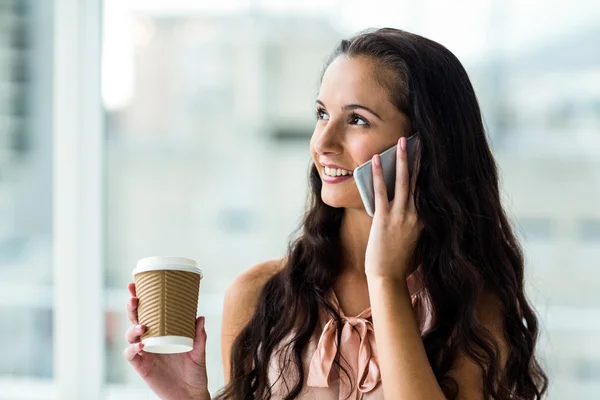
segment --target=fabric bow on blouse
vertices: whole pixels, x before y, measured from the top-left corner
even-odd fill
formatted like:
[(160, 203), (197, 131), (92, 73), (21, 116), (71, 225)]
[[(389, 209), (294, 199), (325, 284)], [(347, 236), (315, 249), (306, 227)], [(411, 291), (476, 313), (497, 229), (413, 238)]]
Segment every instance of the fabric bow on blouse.
[[(307, 379), (307, 386), (314, 387), (328, 388), (330, 375), (334, 361), (339, 354), (339, 361), (351, 376), (354, 383), (354, 389), (351, 398), (362, 399), (365, 394), (374, 390), (381, 380), (374, 329), (371, 319), (371, 308), (369, 307), (355, 317), (348, 317), (343, 314), (333, 290), (332, 297), (340, 313), (342, 321), (342, 328), (339, 350), (336, 344), (337, 332), (336, 321), (332, 318), (325, 324), (314, 353), (311, 359)], [(428, 330), (432, 325), (433, 317), (427, 302), (420, 294), (424, 292), (420, 276), (421, 268), (409, 276), (407, 280), (413, 308), (419, 322), (421, 332)], [(351, 391), (351, 385), (341, 368), (339, 374), (340, 385), (339, 390), (339, 400), (346, 398)]]
[[(346, 371), (350, 374), (357, 374), (354, 378), (355, 386), (354, 391), (357, 399), (362, 399), (364, 394), (373, 390), (381, 380), (378, 362), (373, 325), (371, 321), (366, 318), (371, 318), (371, 308), (367, 309), (355, 317), (342, 317), (342, 328), (339, 353), (341, 357), (339, 361), (345, 360), (344, 367), (349, 365), (351, 369)], [(331, 319), (324, 327), (315, 352), (310, 363), (307, 385), (314, 387), (329, 387), (329, 375), (338, 351), (336, 344), (337, 328), (335, 320)], [(340, 399), (345, 398), (351, 389), (350, 383), (344, 375), (342, 379), (343, 372), (340, 372)]]

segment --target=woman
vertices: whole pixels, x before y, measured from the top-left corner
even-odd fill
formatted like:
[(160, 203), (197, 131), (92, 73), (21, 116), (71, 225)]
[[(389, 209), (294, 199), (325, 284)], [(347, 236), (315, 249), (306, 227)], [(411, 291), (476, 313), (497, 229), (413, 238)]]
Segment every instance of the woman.
[[(547, 389), (547, 378), (534, 356), (539, 324), (523, 290), (524, 262), (522, 252), (501, 204), (497, 168), (488, 144), (476, 96), (464, 68), (453, 54), (438, 43), (403, 31), (388, 28), (362, 33), (340, 43), (324, 71), (316, 105), (317, 124), (310, 144), (313, 163), (310, 170), (311, 200), (298, 238), (292, 243), (286, 258), (258, 264), (238, 276), (228, 289), (223, 313), (222, 348), (226, 385), (216, 398), (249, 399), (384, 399), (489, 399), (540, 399)], [(131, 344), (125, 351), (125, 357), (162, 399), (209, 399), (204, 359), (205, 340), (204, 319), (199, 317), (194, 351), (176, 356), (160, 356), (143, 352), (139, 339), (144, 327), (133, 327), (125, 334)], [(373, 219), (366, 213), (350, 171), (371, 158), (374, 164), (373, 173), (376, 196), (376, 210)], [(398, 143), (395, 195), (392, 201), (388, 200), (378, 153)], [(414, 172), (409, 180), (405, 138), (417, 131), (419, 147)], [(137, 323), (135, 288), (130, 284), (131, 300), (127, 307), (133, 323)]]

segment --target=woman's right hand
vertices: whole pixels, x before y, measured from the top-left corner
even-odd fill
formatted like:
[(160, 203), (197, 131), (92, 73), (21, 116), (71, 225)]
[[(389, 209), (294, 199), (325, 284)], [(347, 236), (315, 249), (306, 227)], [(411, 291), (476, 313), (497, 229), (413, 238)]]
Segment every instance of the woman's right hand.
[(140, 337), (146, 328), (138, 323), (138, 314), (137, 310), (138, 300), (134, 283), (130, 283), (128, 287), (131, 297), (126, 307), (129, 319), (133, 325), (124, 333), (129, 345), (124, 351), (123, 355), (151, 389), (163, 400), (209, 400), (208, 382), (206, 370), (206, 359), (205, 355), (206, 343), (206, 332), (204, 327), (205, 317), (198, 317), (196, 321), (196, 332), (192, 351), (178, 354), (159, 354), (144, 352)]

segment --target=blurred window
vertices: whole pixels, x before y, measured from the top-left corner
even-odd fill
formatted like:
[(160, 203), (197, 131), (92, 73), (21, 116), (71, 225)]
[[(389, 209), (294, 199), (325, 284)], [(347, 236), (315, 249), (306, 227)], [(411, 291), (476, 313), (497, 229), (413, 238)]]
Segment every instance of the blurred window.
[[(0, 334), (0, 377), (28, 381), (32, 379), (50, 380), (53, 375), (52, 234), (52, 89), (52, 73), (47, 61), (52, 59), (52, 2), (35, 2), (23, 0), (3, 0), (0, 4), (0, 320), (4, 321)], [(5, 392), (0, 383), (0, 397)]]

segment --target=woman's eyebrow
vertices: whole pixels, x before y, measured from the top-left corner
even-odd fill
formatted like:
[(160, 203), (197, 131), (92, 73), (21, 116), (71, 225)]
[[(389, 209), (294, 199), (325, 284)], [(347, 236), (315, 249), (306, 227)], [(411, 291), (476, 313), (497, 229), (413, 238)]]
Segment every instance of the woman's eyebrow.
[[(342, 108), (343, 111), (355, 110), (356, 109), (361, 109), (365, 110), (374, 115), (379, 119), (383, 121), (383, 119), (375, 112), (371, 109), (367, 107), (360, 104), (347, 104), (349, 105), (344, 105)], [(326, 108), (325, 104), (321, 101), (317, 99), (316, 103), (321, 105), (325, 108)]]

